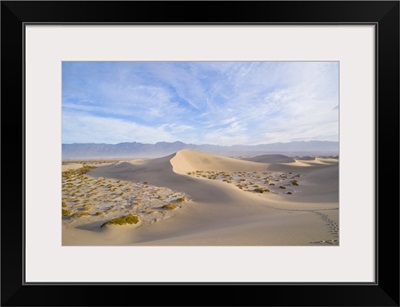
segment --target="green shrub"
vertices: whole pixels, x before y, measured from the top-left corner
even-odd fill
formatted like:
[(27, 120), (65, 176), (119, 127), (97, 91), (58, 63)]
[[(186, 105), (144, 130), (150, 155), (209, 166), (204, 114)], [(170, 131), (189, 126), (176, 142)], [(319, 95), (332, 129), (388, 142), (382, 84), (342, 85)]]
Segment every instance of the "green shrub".
[(63, 209), (62, 210), (62, 216), (70, 216), (71, 212), (67, 210)]
[(173, 203), (169, 203), (169, 204), (164, 205), (160, 208), (167, 210), (173, 210), (177, 208), (177, 205)]
[(137, 224), (139, 221), (138, 217), (135, 215), (129, 214), (121, 217), (115, 218), (101, 225), (101, 227), (103, 227), (109, 225), (120, 225), (133, 224)]
[(186, 201), (186, 198), (184, 197), (179, 197), (181, 198), (177, 198), (176, 201), (178, 202), (182, 202)]

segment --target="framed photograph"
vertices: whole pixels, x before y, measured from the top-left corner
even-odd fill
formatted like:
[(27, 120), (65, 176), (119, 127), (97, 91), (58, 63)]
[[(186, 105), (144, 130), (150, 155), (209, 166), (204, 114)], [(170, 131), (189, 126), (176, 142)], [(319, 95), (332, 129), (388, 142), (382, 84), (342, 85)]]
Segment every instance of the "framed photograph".
[(3, 1), (1, 5), (2, 47), (2, 106), (1, 304), (5, 306), (96, 306), (149, 305), (352, 306), (399, 306), (399, 1), (330, 2), (326, 1), (188, 2), (107, 2), (23, 2)]

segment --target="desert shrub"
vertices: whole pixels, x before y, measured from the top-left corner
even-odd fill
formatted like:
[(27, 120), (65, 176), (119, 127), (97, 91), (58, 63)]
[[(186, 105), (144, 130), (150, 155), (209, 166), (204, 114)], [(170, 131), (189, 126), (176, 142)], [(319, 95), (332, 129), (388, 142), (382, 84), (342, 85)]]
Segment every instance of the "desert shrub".
[(93, 215), (97, 216), (101, 215), (104, 213), (100, 211), (97, 212)]
[(293, 180), (292, 179), (291, 184), (295, 186), (299, 186), (299, 185), (297, 180)]
[(264, 193), (264, 190), (260, 188), (257, 188), (253, 190), (254, 192), (259, 193)]
[(275, 186), (275, 184), (273, 183), (268, 184), (271, 186)]
[(77, 217), (90, 216), (91, 214), (87, 212), (77, 212), (73, 214), (72, 217), (75, 217), (73, 218)]
[(280, 189), (285, 189), (287, 188), (283, 186), (279, 186)]
[(67, 207), (67, 205), (65, 201), (62, 201), (62, 207)]
[(71, 212), (67, 210), (63, 209), (62, 210), (62, 216), (70, 216), (71, 214)]
[(292, 194), (292, 192), (288, 192), (285, 194)]
[(133, 224), (137, 224), (139, 221), (138, 217), (135, 215), (129, 214), (121, 217), (115, 218), (101, 225), (101, 227), (103, 227), (109, 225), (120, 225)]
[(177, 205), (173, 203), (169, 203), (169, 204), (164, 205), (160, 208), (168, 210), (173, 210), (177, 208)]
[(257, 193), (261, 193), (270, 192), (270, 190), (269, 189), (257, 188), (253, 190), (253, 191)]

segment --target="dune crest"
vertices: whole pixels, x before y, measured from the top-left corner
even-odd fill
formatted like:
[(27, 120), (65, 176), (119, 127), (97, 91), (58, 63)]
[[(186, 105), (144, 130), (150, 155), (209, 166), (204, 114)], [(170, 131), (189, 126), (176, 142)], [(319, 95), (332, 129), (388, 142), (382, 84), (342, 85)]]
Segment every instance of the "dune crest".
[[(85, 174), (87, 189), (82, 184), (83, 177), (68, 178), (63, 182), (65, 202), (63, 210), (69, 210), (63, 221), (63, 245), (201, 245), (256, 245), (260, 246), (285, 245), (338, 245), (338, 162), (334, 160), (309, 161), (282, 163), (261, 163), (231, 158), (189, 149), (185, 149), (166, 157), (151, 159), (136, 159), (129, 161), (118, 161), (114, 163), (96, 167)], [(140, 222), (136, 225), (100, 227), (112, 218), (120, 218), (130, 214), (137, 216)], [(169, 210), (168, 206), (174, 206), (175, 210)]]
[(226, 171), (230, 172), (235, 171), (256, 171), (268, 169), (267, 165), (255, 162), (236, 159), (203, 152), (190, 149), (185, 149), (177, 152), (170, 161), (174, 172), (180, 174), (185, 174), (188, 172), (199, 170), (200, 171)]

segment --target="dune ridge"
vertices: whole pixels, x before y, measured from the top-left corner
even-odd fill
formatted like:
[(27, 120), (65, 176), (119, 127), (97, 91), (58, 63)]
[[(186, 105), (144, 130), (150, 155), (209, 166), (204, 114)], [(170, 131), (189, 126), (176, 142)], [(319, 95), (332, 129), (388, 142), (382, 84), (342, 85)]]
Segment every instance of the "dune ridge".
[(241, 160), (207, 153), (195, 150), (189, 149), (185, 149), (177, 152), (170, 160), (173, 167), (173, 171), (179, 174), (185, 174), (189, 171), (194, 171), (198, 170), (203, 171), (229, 171), (227, 172), (236, 171), (259, 171), (267, 168), (266, 166), (256, 162)]
[[(338, 245), (338, 230), (335, 235), (317, 212), (328, 210), (332, 221), (338, 225), (338, 161), (325, 161), (321, 164), (300, 166), (295, 163), (278, 164), (274, 163), (262, 163), (229, 158), (188, 149), (186, 149), (162, 158), (143, 160), (138, 163), (122, 162), (117, 164), (102, 166), (90, 171), (88, 175), (95, 178), (102, 177), (135, 182), (146, 182), (150, 185), (165, 187), (190, 196), (191, 205), (178, 210), (173, 218), (160, 221), (149, 225), (143, 224), (130, 231), (123, 227), (114, 227), (101, 232), (90, 232), (79, 229), (63, 228), (63, 245), (107, 245), (111, 244), (132, 245), (314, 245), (318, 242), (324, 245)], [(219, 171), (227, 173), (241, 172), (244, 177), (249, 175), (260, 176), (269, 172), (275, 176), (273, 180), (283, 180), (287, 183), (291, 177), (287, 179), (279, 179), (277, 175), (293, 176), (299, 172), (300, 186), (288, 186), (283, 190), (275, 189), (280, 193), (265, 193), (261, 194), (242, 190), (235, 185), (220, 181), (194, 177), (187, 173), (196, 171)], [(285, 194), (285, 190), (291, 188), (295, 194), (291, 195)], [(114, 243), (109, 236), (119, 238)], [(124, 237), (118, 237), (118, 232)]]

